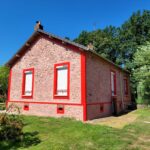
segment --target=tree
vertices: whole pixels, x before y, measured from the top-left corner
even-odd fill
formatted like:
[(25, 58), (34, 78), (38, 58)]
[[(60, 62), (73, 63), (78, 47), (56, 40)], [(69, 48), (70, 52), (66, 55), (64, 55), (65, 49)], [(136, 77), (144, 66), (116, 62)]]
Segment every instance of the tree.
[(5, 98), (6, 98), (8, 86), (8, 80), (9, 68), (4, 66), (0, 66), (0, 95), (1, 95)]
[(128, 70), (132, 71), (133, 66), (134, 68), (134, 63), (132, 63), (134, 54), (139, 46), (144, 44), (145, 42), (150, 40), (150, 11), (148, 10), (144, 10), (143, 12), (137, 11), (137, 12), (132, 14), (132, 15), (120, 28), (120, 32), (119, 36), (120, 42), (120, 56), (123, 62)]
[(136, 98), (137, 94), (136, 88), (137, 84), (135, 77), (134, 75), (133, 77), (133, 70), (132, 70), (135, 66), (133, 57), (137, 50), (139, 46), (143, 45), (146, 41), (150, 41), (150, 10), (145, 10), (143, 11), (138, 11), (132, 14), (130, 18), (119, 27), (117, 28), (118, 27), (109, 26), (103, 29), (103, 30), (99, 29), (95, 31), (88, 32), (86, 31), (81, 32), (81, 33), (74, 41), (78, 43), (82, 44), (86, 46), (90, 43), (92, 43), (96, 52), (109, 59), (115, 63), (119, 65), (124, 66), (124, 68), (130, 71), (132, 76), (131, 75), (131, 79), (132, 95), (133, 99)]
[(142, 99), (143, 99), (145, 103), (146, 102), (150, 103), (150, 42), (148, 42), (144, 45), (139, 47), (137, 51), (134, 55), (134, 62), (135, 68), (133, 72), (135, 78), (137, 82), (139, 87), (141, 87), (141, 91), (140, 95)]

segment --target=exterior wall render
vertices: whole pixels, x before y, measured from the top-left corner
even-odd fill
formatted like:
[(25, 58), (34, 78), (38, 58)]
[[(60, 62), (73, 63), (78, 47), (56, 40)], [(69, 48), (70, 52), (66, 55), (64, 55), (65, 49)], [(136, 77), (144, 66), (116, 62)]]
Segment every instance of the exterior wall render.
[[(86, 60), (87, 58), (87, 66), (86, 70), (87, 78), (87, 105), (88, 103), (87, 110), (87, 117), (88, 119), (92, 119), (112, 115), (113, 111), (112, 99), (111, 88), (111, 71), (114, 71), (116, 74), (116, 89), (117, 107), (118, 113), (122, 112), (126, 107), (131, 101), (131, 98), (130, 91), (127, 93), (129, 93), (126, 97), (124, 94), (124, 87), (123, 85), (124, 77), (127, 77), (129, 81), (129, 77), (128, 74), (122, 71), (116, 67), (109, 63), (103, 60), (103, 59), (91, 54), (88, 54)], [(104, 111), (102, 112), (100, 112), (100, 104), (104, 104)]]
[[(59, 116), (69, 117), (73, 117), (77, 119), (83, 120), (83, 108), (82, 103), (81, 76), (81, 52), (77, 50), (77, 51), (70, 49), (65, 45), (48, 40), (47, 38), (41, 37), (32, 45), (16, 64), (12, 67), (11, 76), (11, 88), (8, 101), (11, 102), (18, 104), (16, 105), (21, 105), (21, 109), (23, 114), (37, 115), (41, 115), (58, 117)], [(55, 99), (53, 98), (54, 82), (54, 64), (62, 63), (65, 62), (70, 62), (70, 94), (69, 99), (64, 99), (60, 98)], [(30, 68), (34, 68), (34, 81), (33, 98), (22, 98), (22, 73), (23, 69), (27, 69)], [(65, 110), (65, 114), (57, 114), (57, 104), (64, 104)], [(23, 109), (23, 105), (27, 103), (30, 104), (28, 113)]]

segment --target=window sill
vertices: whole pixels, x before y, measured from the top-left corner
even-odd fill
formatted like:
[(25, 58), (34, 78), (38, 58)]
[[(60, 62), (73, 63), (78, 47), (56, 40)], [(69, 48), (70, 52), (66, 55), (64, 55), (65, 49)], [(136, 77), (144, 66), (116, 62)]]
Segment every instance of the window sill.
[(31, 95), (22, 95), (22, 98), (31, 99), (34, 97)]
[(54, 95), (54, 99), (69, 99), (69, 96), (68, 95), (64, 96), (66, 95)]

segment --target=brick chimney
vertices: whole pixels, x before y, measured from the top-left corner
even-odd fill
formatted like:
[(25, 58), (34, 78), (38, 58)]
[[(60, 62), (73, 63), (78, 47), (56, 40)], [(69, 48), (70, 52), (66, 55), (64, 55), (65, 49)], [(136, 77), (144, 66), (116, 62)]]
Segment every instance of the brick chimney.
[(87, 45), (88, 49), (93, 50), (94, 50), (94, 45), (91, 43), (90, 43)]
[(35, 24), (34, 30), (37, 31), (38, 29), (43, 30), (43, 26), (42, 26), (40, 21), (36, 21), (36, 26)]

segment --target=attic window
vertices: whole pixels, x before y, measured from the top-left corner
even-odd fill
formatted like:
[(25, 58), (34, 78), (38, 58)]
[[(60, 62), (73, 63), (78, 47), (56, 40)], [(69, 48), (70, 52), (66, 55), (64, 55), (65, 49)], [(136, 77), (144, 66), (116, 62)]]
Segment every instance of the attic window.
[(57, 114), (64, 114), (64, 105), (63, 105), (59, 104), (61, 105), (57, 105)]
[(32, 98), (33, 96), (33, 90), (34, 76), (34, 69), (32, 68), (28, 69), (24, 69), (23, 71), (23, 75), (22, 90), (22, 98)]
[(68, 61), (67, 63), (63, 63), (57, 64), (54, 65), (54, 98), (70, 99), (69, 98), (69, 86), (70, 82), (69, 84), (70, 70), (70, 64)]

